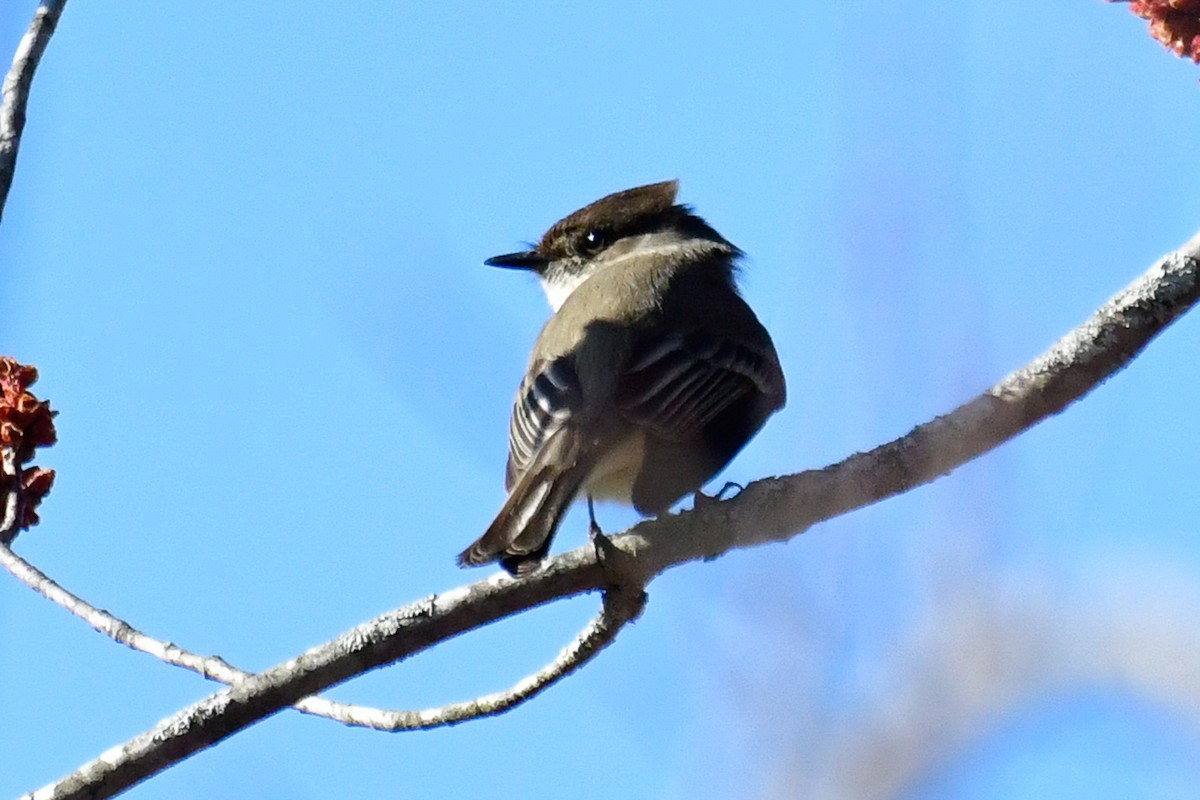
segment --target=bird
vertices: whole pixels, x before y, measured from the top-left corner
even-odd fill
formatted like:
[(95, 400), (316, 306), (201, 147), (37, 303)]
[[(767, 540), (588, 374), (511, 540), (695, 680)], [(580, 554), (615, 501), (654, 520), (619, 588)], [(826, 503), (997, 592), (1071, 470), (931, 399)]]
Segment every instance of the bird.
[(540, 281), (553, 312), (537, 337), (511, 412), (505, 480), (507, 498), (487, 530), (457, 557), (459, 566), (481, 566), (498, 561), (514, 577), (531, 575), (547, 557), (552, 539), (569, 506), (582, 495), (587, 499), (591, 533), (600, 535), (593, 500), (603, 499), (631, 505), (642, 516), (659, 515), (715, 477), (786, 402), (785, 378), (772, 339), (735, 284), (743, 252), (723, 237), (689, 206), (676, 203), (679, 182), (673, 179), (610, 194), (558, 220), (532, 248), (486, 259), (488, 266), (533, 272)]

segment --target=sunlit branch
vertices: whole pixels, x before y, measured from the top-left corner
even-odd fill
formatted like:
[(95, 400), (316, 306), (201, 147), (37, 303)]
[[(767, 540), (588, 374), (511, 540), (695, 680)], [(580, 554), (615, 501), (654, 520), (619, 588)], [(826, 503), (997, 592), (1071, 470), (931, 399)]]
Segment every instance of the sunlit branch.
[[(639, 587), (672, 566), (717, 556), (732, 549), (788, 539), (820, 522), (928, 483), (1069, 406), (1129, 363), (1151, 340), (1195, 304), (1200, 293), (1200, 233), (1181, 249), (1169, 254), (1029, 365), (1017, 370), (977, 398), (894, 441), (825, 468), (752, 483), (736, 497), (642, 523), (610, 541), (621, 556), (620, 584)], [(362, 624), (325, 644), (200, 701), (29, 797), (42, 798), (109, 797), (166, 767), (306, 697), (369, 670), (395, 662), (462, 633), (555, 599), (603, 588), (615, 578), (591, 544), (554, 558), (542, 569), (520, 581), (497, 575), (472, 585), (416, 602)]]
[(0, 219), (3, 212), (13, 179), (20, 142), (26, 119), (26, 109), (32, 80), (41, 58), (55, 30), (67, 0), (48, 0), (39, 7), (29, 28), (17, 47), (12, 64), (0, 89)]
[[(294, 704), (296, 709), (308, 714), (325, 717), (344, 724), (386, 731), (420, 730), (456, 724), (474, 718), (499, 714), (527, 701), (578, 669), (613, 641), (623, 626), (638, 617), (644, 605), (644, 593), (614, 590), (605, 594), (601, 611), (550, 664), (506, 690), (467, 701), (425, 710), (392, 710), (338, 702), (318, 696), (306, 697)], [(233, 666), (219, 656), (203, 656), (143, 633), (110, 612), (97, 608), (61, 586), (6, 546), (0, 544), (0, 564), (23, 583), (84, 621), (97, 631), (132, 649), (223, 683), (232, 684), (251, 678), (253, 674)]]

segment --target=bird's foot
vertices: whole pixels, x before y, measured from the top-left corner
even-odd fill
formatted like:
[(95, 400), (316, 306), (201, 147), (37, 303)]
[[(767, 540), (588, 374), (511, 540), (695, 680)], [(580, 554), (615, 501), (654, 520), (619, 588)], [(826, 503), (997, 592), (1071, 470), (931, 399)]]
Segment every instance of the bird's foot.
[(632, 571), (632, 557), (615, 545), (610, 537), (604, 534), (595, 518), (593, 498), (589, 495), (587, 499), (589, 518), (589, 539), (596, 553), (597, 560), (609, 579), (610, 587), (620, 587), (627, 588), (631, 586), (642, 587), (641, 578)]
[(725, 499), (731, 490), (736, 489), (738, 493), (744, 490), (743, 485), (730, 481), (724, 484), (717, 492), (712, 495), (707, 495), (698, 489), (694, 494), (694, 503), (693, 507), (698, 510), (711, 506)]
[(716, 494), (715, 497), (718, 500), (724, 500), (726, 496), (731, 490), (736, 489), (739, 494), (743, 491), (745, 487), (738, 483), (728, 480)]
[(605, 543), (610, 542), (604, 534), (595, 517), (594, 502), (592, 495), (588, 494), (587, 499), (587, 505), (589, 520), (589, 540), (596, 546), (598, 550), (602, 547), (601, 540)]
[(594, 541), (598, 539), (608, 539), (596, 521), (593, 518), (589, 523), (589, 529), (588, 534), (590, 540)]

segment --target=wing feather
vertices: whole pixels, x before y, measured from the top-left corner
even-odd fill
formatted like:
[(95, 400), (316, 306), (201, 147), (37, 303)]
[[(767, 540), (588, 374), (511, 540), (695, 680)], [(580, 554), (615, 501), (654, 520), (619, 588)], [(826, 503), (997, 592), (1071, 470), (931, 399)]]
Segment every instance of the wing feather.
[(772, 393), (771, 376), (765, 373), (765, 357), (750, 347), (705, 331), (666, 334), (642, 345), (639, 354), (622, 381), (618, 404), (630, 420), (671, 441), (683, 441), (694, 435), (739, 398), (751, 391)]
[(580, 393), (577, 378), (569, 360), (565, 357), (536, 364), (529, 371), (519, 387), (510, 419), (509, 434), (509, 456), (506, 473), (506, 488), (511, 489), (529, 467), (547, 440), (569, 420)]

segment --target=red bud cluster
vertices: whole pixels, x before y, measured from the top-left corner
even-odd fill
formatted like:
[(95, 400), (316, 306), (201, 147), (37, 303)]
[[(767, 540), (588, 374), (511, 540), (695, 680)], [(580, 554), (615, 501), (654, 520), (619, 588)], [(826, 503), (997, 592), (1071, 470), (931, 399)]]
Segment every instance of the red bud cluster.
[(1131, 0), (1129, 9), (1137, 15), (1150, 21), (1150, 33), (1179, 56), (1190, 58), (1200, 64), (1200, 0)]
[(23, 467), (32, 459), (37, 448), (53, 445), (57, 440), (53, 419), (56, 413), (50, 409), (48, 402), (38, 400), (27, 388), (37, 380), (37, 372), (34, 367), (23, 365), (8, 357), (0, 357), (0, 452), (3, 456), (4, 468), (0, 468), (0, 520), (4, 515), (4, 507), (8, 505), (7, 498), (15, 489), (19, 494), (20, 518), (13, 529), (0, 532), (10, 540), (19, 531), (38, 523), (36, 509), (43, 497), (49, 492), (55, 476), (54, 471), (37, 467)]

